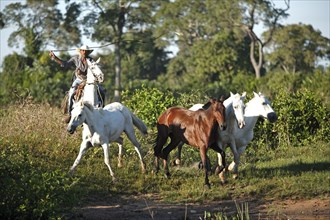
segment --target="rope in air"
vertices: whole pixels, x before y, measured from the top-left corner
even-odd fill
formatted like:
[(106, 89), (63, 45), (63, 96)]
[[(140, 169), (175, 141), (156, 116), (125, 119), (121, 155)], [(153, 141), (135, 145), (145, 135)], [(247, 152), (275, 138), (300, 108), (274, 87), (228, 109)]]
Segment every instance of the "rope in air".
[[(113, 42), (111, 42), (103, 45), (95, 46), (90, 46), (91, 49), (95, 49), (102, 48), (112, 45), (116, 44), (117, 42), (115, 41)], [(148, 43), (151, 41), (135, 40), (123, 40), (120, 42), (130, 42), (128, 41), (132, 42), (136, 41), (138, 43)], [(67, 51), (72, 51), (77, 49), (75, 48), (70, 48), (68, 49), (62, 49), (50, 50), (54, 52)], [(152, 41), (153, 39), (153, 41), (158, 39), (162, 37), (165, 34), (162, 34), (158, 36), (151, 39)]]

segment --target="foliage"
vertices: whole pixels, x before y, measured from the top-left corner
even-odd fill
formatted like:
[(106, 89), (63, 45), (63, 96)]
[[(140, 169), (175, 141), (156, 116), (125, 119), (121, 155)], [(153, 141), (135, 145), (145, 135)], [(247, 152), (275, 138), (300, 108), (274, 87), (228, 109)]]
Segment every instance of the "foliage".
[(1, 147), (0, 158), (0, 177), (2, 185), (0, 192), (0, 217), (6, 219), (46, 219), (58, 216), (64, 207), (63, 205), (74, 201), (74, 198), (70, 194), (72, 179), (59, 169), (51, 170), (41, 168), (35, 160), (30, 154), (28, 150), (25, 146), (20, 146), (19, 143), (11, 144), (1, 139), (0, 142)]
[(156, 124), (159, 115), (169, 107), (177, 104), (176, 100), (172, 92), (163, 92), (155, 88), (146, 88), (144, 85), (141, 89), (137, 89), (133, 92), (128, 90), (123, 92), (122, 96), (123, 98), (123, 103), (133, 111), (139, 117), (145, 122), (147, 126), (154, 127)]
[[(69, 178), (66, 174), (78, 153), (81, 136), (80, 130), (75, 134), (69, 137), (65, 130), (65, 126), (61, 121), (60, 109), (44, 104), (36, 104), (25, 101), (20, 104), (12, 105), (0, 109), (0, 174), (1, 182), (5, 183), (0, 190), (0, 212), (2, 218), (62, 218), (74, 215), (77, 208), (88, 202), (90, 198), (101, 198), (110, 204), (114, 202), (129, 202), (126, 198), (147, 194), (155, 194), (162, 198), (160, 202), (183, 203), (205, 203), (218, 200), (256, 197), (262, 199), (274, 199), (295, 198), (299, 199), (321, 197), (329, 194), (328, 175), (330, 149), (327, 139), (311, 138), (301, 143), (292, 143), (290, 148), (283, 142), (274, 149), (267, 148), (267, 142), (257, 141), (251, 144), (248, 150), (241, 158), (240, 180), (234, 180), (228, 177), (228, 184), (222, 185), (217, 175), (210, 175), (212, 186), (210, 190), (204, 190), (203, 185), (204, 173), (194, 167), (194, 162), (199, 161), (198, 151), (190, 147), (184, 147), (192, 151), (183, 156), (184, 166), (180, 168), (169, 167), (172, 175), (170, 179), (164, 179), (162, 173), (157, 175), (152, 173), (153, 165), (152, 143), (149, 141), (149, 137), (140, 139), (145, 154), (144, 158), (147, 163), (147, 173), (143, 175), (139, 172), (139, 160), (136, 154), (124, 154), (124, 167), (116, 168), (117, 147), (110, 147), (111, 164), (118, 179), (115, 183), (111, 181), (107, 168), (104, 164), (102, 148), (93, 148), (88, 150), (76, 172), (76, 178)], [(133, 93), (125, 92), (125, 105), (136, 112), (149, 125), (149, 129), (153, 131), (155, 119), (151, 119), (169, 106), (178, 105), (187, 107), (196, 102), (204, 102), (208, 100), (195, 91), (190, 94), (174, 94), (152, 88), (142, 87)], [(314, 115), (318, 121), (324, 110), (309, 92), (299, 92), (291, 96), (283, 94), (276, 96), (273, 101), (274, 108), (280, 117), (290, 115), (294, 107), (298, 113), (310, 117), (313, 115), (303, 110), (302, 106), (308, 103), (308, 108), (319, 111), (319, 115)], [(285, 121), (281, 118), (269, 129), (257, 128), (255, 140), (265, 140), (269, 133), (259, 133), (276, 131), (275, 138), (284, 136), (279, 128), (284, 126)], [(321, 133), (327, 122), (321, 122), (319, 129), (315, 130), (316, 137), (329, 137), (329, 133)], [(125, 149), (133, 148), (129, 142), (125, 141)], [(209, 151), (209, 155), (215, 160), (213, 151)], [(213, 216), (221, 216), (221, 213), (209, 214)], [(229, 162), (231, 158), (230, 152), (227, 156)], [(307, 138), (300, 134), (299, 138)], [(293, 129), (299, 129), (297, 124)], [(248, 214), (245, 210), (240, 213)], [(303, 121), (303, 125), (309, 125)], [(155, 133), (151, 132), (150, 137)]]
[(329, 66), (326, 70), (318, 69), (313, 73), (315, 74), (308, 74), (303, 80), (300, 86), (314, 92), (315, 96), (320, 98), (328, 108), (329, 110), (330, 108), (330, 87), (328, 86), (330, 81), (330, 68)]
[[(275, 31), (273, 38), (272, 44), (270, 48), (269, 60), (271, 68), (279, 68), (283, 69), (287, 73), (303, 72), (306, 73), (313, 71), (315, 68), (315, 63), (320, 59), (325, 58), (330, 59), (330, 39), (323, 37), (319, 31), (315, 31), (311, 25), (295, 24), (284, 26)], [(263, 35), (269, 34), (268, 32)]]
[[(22, 38), (24, 42), (24, 51), (27, 56), (34, 59), (38, 57), (41, 49), (45, 47), (47, 44), (54, 43), (59, 46), (66, 46), (74, 45), (80, 42), (79, 27), (75, 26), (77, 24), (76, 19), (79, 14), (76, 3), (68, 3), (65, 16), (63, 16), (58, 7), (58, 1), (51, 0), (42, 2), (35, 0), (28, 0), (30, 1), (9, 4), (4, 10), (3, 12), (5, 27), (14, 26), (18, 28), (10, 35), (8, 44), (11, 46), (17, 45)], [(70, 41), (65, 40), (70, 38)]]
[(40, 103), (46, 103), (48, 102), (58, 106), (68, 90), (72, 75), (70, 71), (60, 72), (56, 71), (54, 65), (49, 65), (50, 59), (47, 53), (43, 53), (40, 58), (36, 60), (29, 66), (25, 65), (28, 58), (17, 54), (10, 55), (5, 58), (4, 66), (4, 70), (1, 75), (2, 78), (0, 92), (0, 102), (5, 103), (13, 102), (23, 97), (23, 99), (29, 98)]
[(269, 148), (276, 148), (281, 146), (285, 146), (289, 147), (294, 146), (305, 145), (320, 140), (328, 140), (330, 133), (329, 123), (330, 121), (330, 112), (322, 101), (311, 91), (302, 89), (296, 92), (290, 93), (282, 90), (277, 93), (273, 101), (272, 106), (278, 116), (278, 121), (272, 125), (269, 122), (259, 123), (256, 129), (255, 140), (258, 144), (263, 143)]

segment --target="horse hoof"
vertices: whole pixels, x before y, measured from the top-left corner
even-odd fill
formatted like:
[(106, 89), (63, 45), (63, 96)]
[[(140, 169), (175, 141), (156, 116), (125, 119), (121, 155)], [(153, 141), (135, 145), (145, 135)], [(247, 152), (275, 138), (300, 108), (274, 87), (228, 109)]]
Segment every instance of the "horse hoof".
[(222, 172), (219, 173), (219, 177), (222, 184), (226, 184), (227, 182), (225, 178), (225, 174), (223, 170)]
[(199, 162), (198, 167), (198, 169), (203, 169), (204, 167), (202, 162)]
[(204, 184), (204, 188), (208, 190), (211, 188), (210, 184), (208, 183), (209, 184)]
[(219, 174), (221, 171), (219, 166), (218, 165), (215, 169), (214, 173), (216, 174), (214, 175), (219, 175)]
[(176, 163), (174, 164), (178, 166), (181, 165), (181, 160), (179, 159), (176, 159), (174, 162)]
[(170, 175), (171, 177), (170, 173), (165, 173), (165, 177), (166, 179), (170, 179)]
[(238, 179), (238, 174), (233, 174), (233, 179), (236, 180)]

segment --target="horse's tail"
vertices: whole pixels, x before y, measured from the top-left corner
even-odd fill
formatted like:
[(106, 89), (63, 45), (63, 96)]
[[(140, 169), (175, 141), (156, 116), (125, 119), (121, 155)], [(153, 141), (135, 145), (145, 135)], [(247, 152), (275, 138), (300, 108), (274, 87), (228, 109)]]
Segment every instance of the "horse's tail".
[(68, 111), (68, 102), (69, 96), (67, 92), (66, 94), (62, 101), (61, 106), (63, 113), (64, 114), (66, 114)]
[(147, 127), (143, 122), (141, 119), (140, 119), (135, 115), (131, 112), (130, 112), (133, 122), (134, 125), (139, 129), (142, 134), (146, 135), (148, 134)]

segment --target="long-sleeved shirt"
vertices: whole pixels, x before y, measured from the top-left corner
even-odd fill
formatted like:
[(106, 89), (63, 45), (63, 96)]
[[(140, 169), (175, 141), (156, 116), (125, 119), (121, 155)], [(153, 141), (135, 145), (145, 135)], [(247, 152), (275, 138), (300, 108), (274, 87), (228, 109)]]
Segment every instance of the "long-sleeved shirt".
[[(66, 69), (72, 66), (74, 66), (76, 67), (75, 72), (75, 76), (80, 79), (82, 80), (86, 80), (87, 76), (88, 63), (87, 65), (87, 63), (84, 64), (82, 60), (81, 56), (77, 55), (79, 56), (75, 56), (71, 57), (68, 61), (62, 61), (62, 65), (61, 66)], [(90, 57), (86, 57), (86, 59), (88, 59), (92, 60), (92, 58)]]

